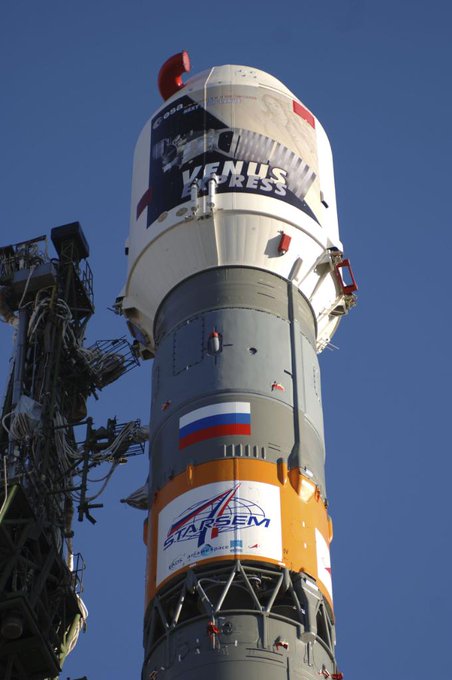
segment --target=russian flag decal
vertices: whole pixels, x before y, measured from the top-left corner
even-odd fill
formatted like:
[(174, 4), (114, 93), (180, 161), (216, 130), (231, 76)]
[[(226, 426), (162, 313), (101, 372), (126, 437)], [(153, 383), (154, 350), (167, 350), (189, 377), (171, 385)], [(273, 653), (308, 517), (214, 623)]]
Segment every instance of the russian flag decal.
[(190, 445), (216, 437), (232, 435), (251, 435), (251, 414), (249, 402), (222, 402), (203, 407), (190, 412), (181, 417), (179, 421), (179, 449), (183, 449)]

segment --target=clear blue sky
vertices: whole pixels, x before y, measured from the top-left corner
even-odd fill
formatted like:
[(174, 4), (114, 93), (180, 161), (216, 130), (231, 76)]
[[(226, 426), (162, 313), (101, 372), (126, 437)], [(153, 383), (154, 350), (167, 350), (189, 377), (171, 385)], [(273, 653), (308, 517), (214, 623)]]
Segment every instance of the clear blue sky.
[[(344, 320), (334, 341), (341, 349), (321, 356), (327, 448), (327, 480), (335, 533), (332, 551), (339, 661), (346, 678), (425, 680), (435, 674), (450, 677), (449, 657), (438, 652), (450, 647), (450, 478), (451, 474), (450, 413), (451, 362), (447, 345), (450, 329), (450, 211), (452, 95), (450, 86), (452, 5), (446, 0), (289, 0), (285, 2), (161, 3), (142, 0), (3, 0), (0, 9), (0, 239), (1, 245), (48, 232), (52, 226), (80, 220), (90, 241), (95, 276), (97, 312), (90, 326), (90, 340), (123, 335), (124, 325), (107, 310), (123, 284), (133, 148), (142, 125), (160, 103), (155, 81), (159, 67), (169, 55), (187, 48), (194, 73), (218, 64), (233, 63), (258, 67), (280, 78), (322, 120), (333, 146), (342, 239), (360, 285), (358, 307)], [(67, 663), (61, 678), (87, 675), (90, 680), (139, 679), (141, 657), (144, 550), (141, 537), (144, 515), (118, 504), (119, 499), (141, 484), (147, 472), (144, 457), (119, 470), (98, 514), (98, 525), (77, 525), (76, 545), (88, 562), (85, 597), (90, 613), (87, 631)], [(148, 362), (108, 389), (91, 411), (99, 425), (114, 413), (121, 419), (148, 418), (151, 366)], [(10, 329), (0, 326), (1, 382), (11, 342)]]

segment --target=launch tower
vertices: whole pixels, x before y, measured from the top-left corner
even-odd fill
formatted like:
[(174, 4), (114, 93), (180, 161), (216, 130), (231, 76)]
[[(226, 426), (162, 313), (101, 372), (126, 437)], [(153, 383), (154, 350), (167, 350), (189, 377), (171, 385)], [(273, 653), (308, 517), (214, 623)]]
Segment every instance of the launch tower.
[[(125, 338), (97, 342), (87, 348), (85, 344), (86, 326), (94, 311), (92, 273), (88, 263), (89, 246), (78, 222), (55, 227), (50, 234), (57, 257), (49, 255), (49, 245), (45, 236), (0, 247), (0, 317), (14, 328), (14, 348), (4, 397), (1, 407), (0, 455), (0, 677), (4, 680), (48, 680), (57, 678), (67, 655), (74, 647), (88, 613), (81, 597), (84, 562), (73, 546), (73, 515), (95, 522), (92, 513), (100, 504), (95, 502), (117, 466), (129, 456), (143, 451), (143, 429), (138, 421), (122, 424), (111, 418), (105, 427), (94, 428), (92, 417), (87, 417), (86, 399), (117, 379), (138, 363)], [(103, 464), (107, 465), (105, 481), (95, 493), (89, 491), (88, 472)]]

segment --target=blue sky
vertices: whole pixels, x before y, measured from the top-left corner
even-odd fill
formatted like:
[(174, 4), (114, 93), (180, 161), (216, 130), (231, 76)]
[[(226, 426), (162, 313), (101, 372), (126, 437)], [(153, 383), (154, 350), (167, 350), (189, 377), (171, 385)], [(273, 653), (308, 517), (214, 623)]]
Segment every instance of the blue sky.
[[(449, 646), (451, 596), (450, 575), (450, 399), (451, 363), (446, 344), (450, 329), (449, 255), (451, 248), (449, 215), (452, 99), (450, 88), (452, 8), (447, 0), (381, 0), (289, 0), (284, 3), (158, 3), (142, 0), (118, 1), (4, 0), (0, 8), (0, 239), (1, 245), (50, 232), (51, 227), (77, 219), (82, 223), (91, 245), (97, 312), (90, 325), (89, 340), (123, 335), (124, 323), (107, 310), (123, 285), (133, 149), (142, 125), (161, 102), (155, 82), (160, 65), (170, 55), (185, 48), (190, 52), (193, 74), (216, 64), (233, 63), (258, 67), (280, 78), (321, 120), (333, 145), (341, 236), (359, 284), (359, 304), (342, 323), (334, 342), (341, 349), (321, 355), (330, 508), (336, 530), (332, 554), (338, 641), (337, 656), (346, 678), (425, 680), (436, 666), (448, 674), (447, 656), (428, 653), (430, 640), (440, 650)], [(62, 677), (114, 680), (139, 677), (142, 655), (144, 547), (141, 540), (143, 515), (119, 504), (119, 499), (141, 484), (147, 472), (144, 456), (121, 468), (104, 498), (105, 507), (97, 513), (98, 525), (76, 525), (76, 544), (87, 561), (85, 597), (90, 613), (88, 629), (65, 667)], [(146, 363), (106, 391), (91, 410), (98, 426), (115, 413), (122, 420), (149, 417), (150, 363)], [(11, 344), (10, 329), (0, 326), (1, 382)]]

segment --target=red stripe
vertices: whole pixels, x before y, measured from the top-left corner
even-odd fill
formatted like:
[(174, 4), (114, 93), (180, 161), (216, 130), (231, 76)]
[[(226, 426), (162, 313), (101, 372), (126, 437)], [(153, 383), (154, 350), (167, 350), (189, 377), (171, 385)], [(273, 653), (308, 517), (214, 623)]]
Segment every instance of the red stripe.
[(299, 103), (293, 100), (293, 111), (307, 122), (311, 127), (315, 128), (315, 119), (313, 115), (303, 106)]
[(251, 428), (250, 424), (233, 423), (228, 425), (219, 425), (204, 429), (200, 431), (193, 432), (180, 439), (179, 444), (179, 449), (182, 449), (195, 443), (217, 437), (231, 435), (251, 435)]
[[(220, 510), (217, 515), (217, 517), (221, 517), (232, 498), (234, 497), (240, 485), (236, 485), (238, 486), (233, 490), (233, 493), (228, 496), (227, 499)], [(211, 537), (212, 539), (217, 537), (219, 532), (218, 527), (213, 527), (211, 531)]]
[(136, 212), (136, 219), (138, 219), (144, 210), (148, 207), (151, 202), (152, 198), (152, 189), (153, 188), (149, 187), (138, 202)]

